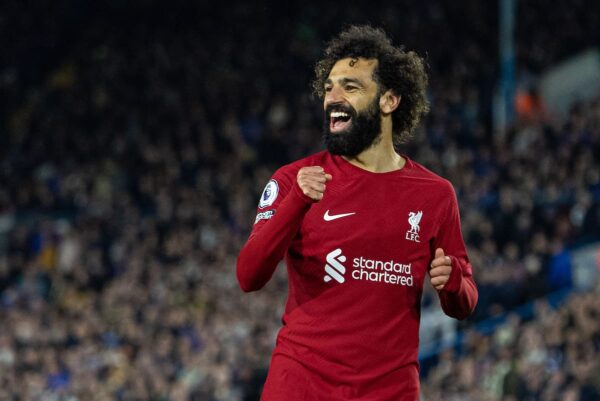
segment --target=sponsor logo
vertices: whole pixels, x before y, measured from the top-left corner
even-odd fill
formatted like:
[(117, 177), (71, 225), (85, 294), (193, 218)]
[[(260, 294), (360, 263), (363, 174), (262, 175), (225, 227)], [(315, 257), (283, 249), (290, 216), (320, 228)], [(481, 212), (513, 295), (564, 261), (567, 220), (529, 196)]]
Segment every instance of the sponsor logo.
[(330, 221), (345, 217), (350, 216), (355, 214), (357, 212), (339, 214), (335, 215), (331, 215), (329, 214), (329, 210), (327, 210), (324, 215), (323, 218), (325, 221)]
[(257, 214), (255, 220), (254, 224), (258, 223), (261, 220), (267, 220), (271, 218), (274, 215), (275, 211), (276, 210), (267, 210), (269, 211), (262, 212)]
[(259, 203), (259, 208), (264, 208), (272, 205), (277, 198), (278, 194), (278, 189), (279, 191), (277, 180), (271, 179), (267, 184), (264, 189), (261, 196)]
[(419, 233), (420, 229), (419, 224), (423, 215), (422, 210), (417, 212), (409, 212), (408, 223), (412, 226), (406, 233), (406, 239), (410, 241), (420, 242), (419, 237)]
[[(355, 280), (377, 282), (412, 287), (414, 284), (414, 279), (412, 273), (412, 263), (405, 264), (390, 260), (385, 261), (370, 259), (361, 256), (352, 260), (352, 270), (349, 276)], [(329, 283), (332, 279), (340, 283), (345, 283), (346, 267), (342, 264), (347, 261), (340, 247), (326, 255), (326, 260), (324, 281)]]
[(346, 272), (346, 268), (342, 263), (346, 261), (346, 257), (342, 254), (342, 250), (339, 248), (327, 254), (326, 259), (327, 262), (324, 268), (325, 268), (326, 275), (324, 277), (324, 282), (329, 282), (333, 279), (340, 283), (344, 283), (345, 280), (344, 275)]
[(352, 279), (405, 286), (414, 286), (414, 280), (412, 274), (412, 263), (405, 264), (399, 263), (393, 260), (385, 261), (367, 259), (361, 257), (353, 259), (353, 270), (351, 274)]

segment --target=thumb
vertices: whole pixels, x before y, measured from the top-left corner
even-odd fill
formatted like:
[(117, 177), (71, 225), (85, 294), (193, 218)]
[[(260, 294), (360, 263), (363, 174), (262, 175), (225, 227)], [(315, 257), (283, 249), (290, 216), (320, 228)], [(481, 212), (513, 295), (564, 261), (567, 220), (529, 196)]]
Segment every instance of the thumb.
[(437, 248), (435, 252), (435, 256), (434, 259), (441, 258), (445, 256), (444, 252), (442, 248)]

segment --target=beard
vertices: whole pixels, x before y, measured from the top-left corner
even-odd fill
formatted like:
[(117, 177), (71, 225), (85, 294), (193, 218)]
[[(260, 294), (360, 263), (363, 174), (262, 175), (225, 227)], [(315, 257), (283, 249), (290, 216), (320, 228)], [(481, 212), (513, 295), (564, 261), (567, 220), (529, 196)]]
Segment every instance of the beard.
[[(379, 104), (379, 98), (377, 95), (372, 103), (363, 111), (357, 112), (352, 106), (339, 104), (328, 106), (325, 111), (323, 130), (323, 138), (329, 152), (335, 155), (354, 157), (371, 146), (376, 144), (381, 131), (381, 124)], [(350, 124), (348, 128), (340, 132), (332, 133), (330, 129), (330, 114), (332, 110), (345, 112), (351, 116)]]

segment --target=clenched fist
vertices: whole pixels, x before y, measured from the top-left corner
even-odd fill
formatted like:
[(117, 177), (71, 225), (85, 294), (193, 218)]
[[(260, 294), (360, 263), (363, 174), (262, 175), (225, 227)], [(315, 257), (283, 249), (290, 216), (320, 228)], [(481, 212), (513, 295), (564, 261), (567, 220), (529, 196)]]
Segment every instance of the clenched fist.
[(299, 170), (297, 176), (297, 182), (303, 193), (314, 201), (319, 201), (323, 198), (326, 187), (326, 183), (332, 179), (331, 175), (326, 173), (322, 167), (318, 166), (312, 166), (308, 167), (304, 167)]
[(445, 255), (443, 249), (439, 248), (435, 252), (435, 257), (431, 263), (431, 267), (429, 271), (430, 279), (432, 286), (438, 291), (443, 289), (445, 285), (449, 280), (452, 269), (451, 258)]

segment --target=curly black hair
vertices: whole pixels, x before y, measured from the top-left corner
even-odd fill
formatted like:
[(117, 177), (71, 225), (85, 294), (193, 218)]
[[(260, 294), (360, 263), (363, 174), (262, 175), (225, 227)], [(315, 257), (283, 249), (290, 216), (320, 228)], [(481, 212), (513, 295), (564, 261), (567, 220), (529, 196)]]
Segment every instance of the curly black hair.
[(408, 141), (412, 136), (420, 120), (429, 110), (429, 105), (425, 95), (428, 81), (423, 59), (413, 51), (405, 51), (403, 47), (394, 47), (388, 37), (382, 29), (369, 26), (351, 26), (329, 42), (324, 52), (324, 58), (317, 62), (315, 66), (316, 77), (312, 83), (313, 93), (322, 99), (324, 96), (324, 84), (334, 64), (338, 61), (345, 58), (354, 58), (377, 59), (378, 65), (373, 74), (373, 80), (379, 84), (379, 93), (391, 90), (401, 97), (400, 106), (392, 113), (393, 131), (393, 142), (396, 147)]

